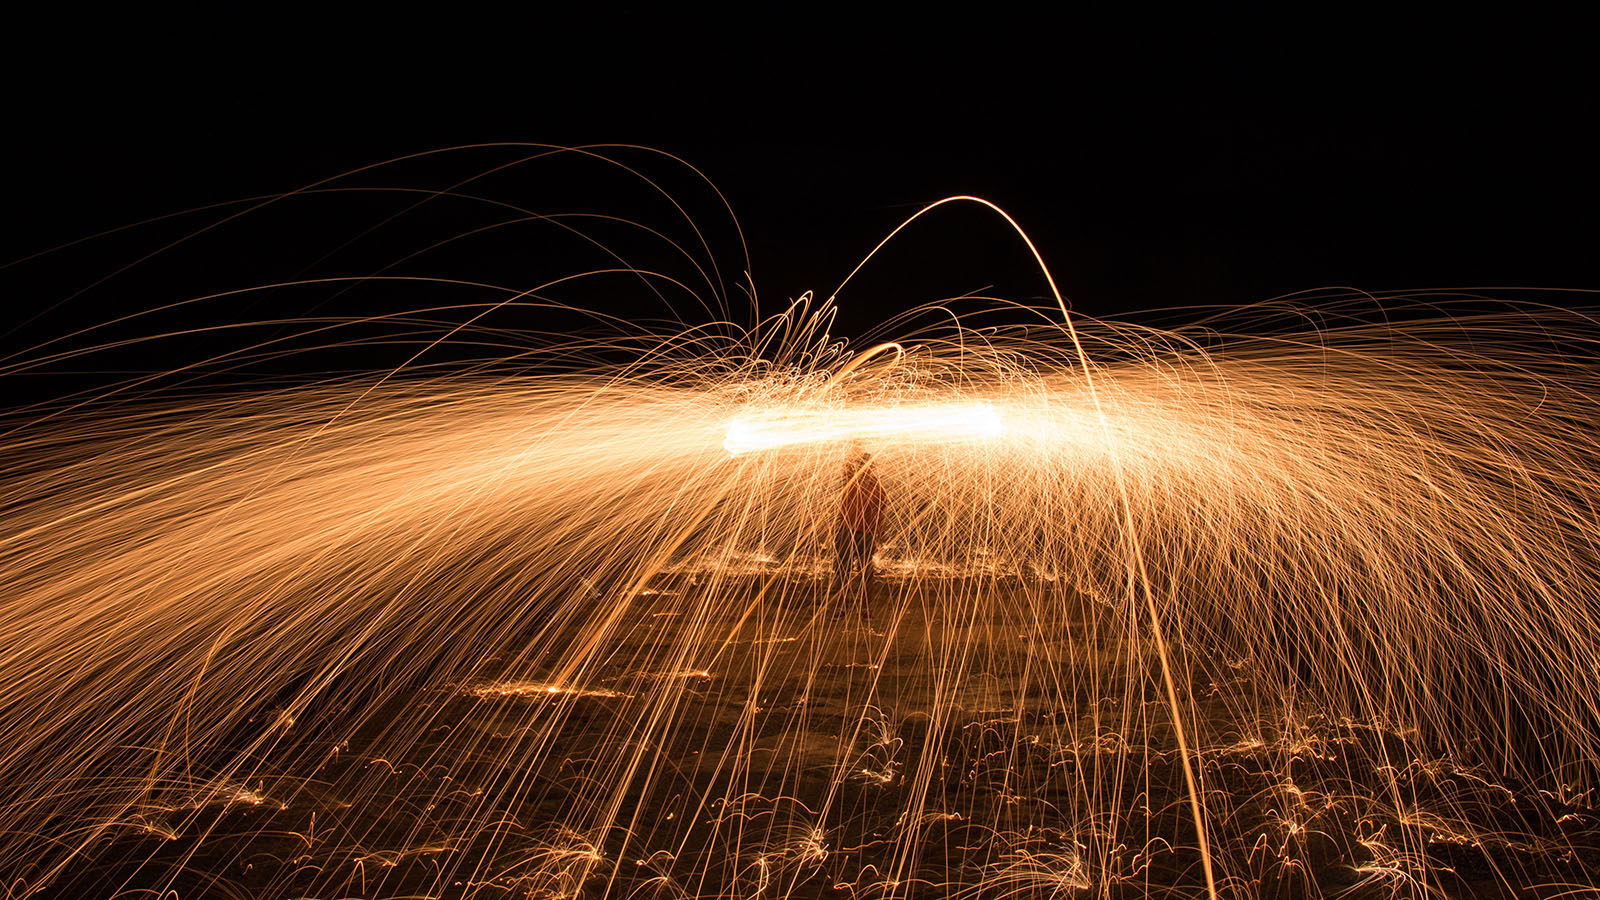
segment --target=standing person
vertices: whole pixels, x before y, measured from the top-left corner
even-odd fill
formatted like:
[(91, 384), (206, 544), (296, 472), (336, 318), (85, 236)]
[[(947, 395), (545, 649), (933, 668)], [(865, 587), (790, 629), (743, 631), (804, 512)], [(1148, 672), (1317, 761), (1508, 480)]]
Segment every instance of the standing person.
[(873, 468), (871, 454), (856, 444), (845, 464), (836, 541), (835, 578), (841, 589), (840, 605), (835, 617), (842, 617), (847, 611), (852, 594), (856, 594), (862, 619), (868, 619), (868, 602), (875, 573), (873, 559), (881, 526), (882, 508), (886, 496)]

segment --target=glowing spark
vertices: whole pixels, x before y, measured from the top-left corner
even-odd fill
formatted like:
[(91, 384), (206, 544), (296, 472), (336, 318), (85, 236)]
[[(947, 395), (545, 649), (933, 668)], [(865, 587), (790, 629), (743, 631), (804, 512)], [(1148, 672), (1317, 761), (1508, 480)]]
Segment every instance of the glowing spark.
[(478, 685), (472, 688), (467, 692), (476, 697), (486, 699), (520, 697), (548, 697), (563, 696), (597, 698), (614, 698), (620, 696), (619, 692), (605, 689), (588, 689), (553, 683), (524, 681), (509, 681)]
[(888, 443), (934, 443), (993, 439), (1006, 431), (1001, 413), (987, 402), (932, 403), (816, 411), (789, 410), (741, 416), (728, 424), (723, 447), (733, 455), (792, 445), (861, 440), (876, 446)]
[[(1323, 328), (1201, 325), (1167, 331), (1116, 323), (982, 329), (960, 317), (849, 359), (809, 301), (739, 332), (633, 333), (537, 348), (510, 373), (500, 324), (451, 338), (484, 338), (496, 366), (405, 370), (373, 378), (13, 414), (0, 449), (0, 861), (8, 896), (423, 896), (802, 897), (834, 884), (855, 896), (996, 897), (1203, 893), (1195, 855), (1213, 861), (1229, 896), (1333, 896), (1354, 876), (1410, 894), (1428, 893), (1460, 855), (1485, 854), (1483, 893), (1592, 881), (1600, 759), (1600, 376), (1591, 317), (1540, 310)], [(844, 444), (860, 440), (886, 496), (870, 624), (831, 618)], [(1151, 701), (1152, 672), (1175, 699)], [(4, 357), (0, 378), (31, 365)]]

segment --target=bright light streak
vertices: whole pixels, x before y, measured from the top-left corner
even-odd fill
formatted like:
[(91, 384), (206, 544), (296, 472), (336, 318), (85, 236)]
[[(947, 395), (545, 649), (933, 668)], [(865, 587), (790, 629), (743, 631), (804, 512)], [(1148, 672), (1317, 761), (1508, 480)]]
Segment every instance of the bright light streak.
[(993, 439), (1006, 432), (1002, 414), (989, 403), (980, 402), (940, 403), (858, 408), (846, 410), (786, 410), (741, 417), (729, 423), (723, 446), (733, 455), (791, 445), (860, 439), (875, 442), (942, 442)]
[[(1195, 853), (1213, 860), (1229, 896), (1500, 893), (1595, 883), (1600, 752), (1600, 368), (1593, 351), (1600, 314), (1536, 308), (1456, 316), (1430, 299), (1407, 314), (1350, 324), (1340, 303), (1294, 311), (1287, 325), (1254, 309), (1171, 330), (1080, 320), (1072, 331), (949, 319), (847, 359), (828, 306), (802, 302), (729, 341), (724, 327), (554, 337), (509, 361), (500, 320), (447, 337), (491, 348), (486, 368), (419, 367), (268, 390), (162, 395), (141, 376), (84, 405), (7, 413), (0, 438), (0, 864), (8, 900), (54, 896), (431, 896), (803, 898), (831, 889), (857, 898), (1200, 895)], [(870, 617), (840, 616), (835, 567), (845, 445), (872, 449), (885, 504)], [(73, 358), (53, 341), (0, 363), (0, 378)], [(431, 308), (394, 321), (435, 342)], [(1191, 790), (1177, 774), (1187, 758), (1206, 780)], [(1171, 701), (1151, 705), (1158, 665)], [(321, 316), (297, 324), (309, 338), (330, 325)]]

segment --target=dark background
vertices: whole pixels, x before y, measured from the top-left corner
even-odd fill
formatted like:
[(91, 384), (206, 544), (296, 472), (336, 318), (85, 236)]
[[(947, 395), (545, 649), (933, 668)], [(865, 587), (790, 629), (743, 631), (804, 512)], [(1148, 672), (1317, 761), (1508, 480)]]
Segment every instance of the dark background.
[[(750, 274), (766, 315), (808, 289), (828, 295), (881, 237), (926, 203), (954, 194), (979, 194), (1008, 210), (1035, 240), (1077, 313), (1134, 319), (1168, 307), (1243, 305), (1326, 287), (1378, 292), (1480, 287), (1508, 300), (1583, 307), (1600, 283), (1592, 81), (1581, 61), (1526, 46), (1515, 58), (1444, 41), (1439, 53), (1405, 41), (1327, 54), (1285, 40), (1267, 58), (1194, 49), (1175, 60), (1132, 39), (1085, 62), (1077, 54), (1096, 40), (1076, 33), (1055, 59), (1050, 41), (975, 55), (931, 52), (790, 56), (745, 46), (737, 59), (697, 56), (670, 43), (642, 57), (635, 45), (496, 68), (439, 70), (403, 52), (306, 72), (303, 56), (213, 47), (200, 56), (149, 61), (21, 96), (11, 112), (3, 259), (24, 260), (0, 272), (6, 307), (0, 349), (13, 364), (55, 349), (263, 319), (369, 315), (482, 299), (430, 290), (260, 289), (290, 279), (401, 273), (472, 280), (519, 290), (605, 262), (546, 227), (508, 227), (406, 258), (443, 240), (513, 215), (484, 201), (436, 202), (367, 234), (416, 196), (368, 189), (438, 190), (531, 151), (495, 147), (439, 154), (337, 181), (349, 191), (262, 210), (142, 259), (244, 207), (183, 216), (31, 259), (32, 253), (162, 214), (294, 189), (405, 155), (480, 143), (632, 144), (658, 148), (695, 166), (725, 194), (748, 245)], [(974, 292), (1039, 305), (1049, 298), (1024, 248), (993, 214), (966, 206), (941, 210), (912, 227), (840, 296), (839, 336), (860, 340), (904, 309)], [(750, 321), (740, 242), (716, 196), (674, 163), (632, 150), (610, 150), (673, 194), (702, 229), (722, 278), (658, 297), (635, 282), (594, 279), (551, 296), (632, 321), (672, 318), (693, 325), (715, 315)], [(535, 212), (623, 216), (690, 241), (682, 219), (643, 182), (616, 168), (542, 161), (473, 184), (475, 196)], [(12, 403), (81, 385), (172, 366), (282, 334), (282, 328), (148, 342), (28, 370), (56, 370), (55, 380), (7, 372)], [(400, 343), (291, 355), (269, 366), (276, 373), (395, 366), (409, 351)], [(582, 228), (637, 266), (695, 274), (642, 233), (588, 220)], [(527, 311), (494, 320), (505, 332), (579, 329), (582, 321)], [(239, 290), (160, 315), (142, 313), (165, 304)], [(90, 325), (92, 336), (48, 343)]]

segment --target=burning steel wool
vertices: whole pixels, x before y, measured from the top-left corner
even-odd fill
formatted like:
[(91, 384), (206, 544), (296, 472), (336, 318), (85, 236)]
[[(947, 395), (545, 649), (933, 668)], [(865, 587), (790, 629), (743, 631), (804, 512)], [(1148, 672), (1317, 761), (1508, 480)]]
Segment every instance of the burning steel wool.
[[(5, 615), (0, 620), (0, 872), (7, 897), (1097, 897), (1160, 896), (1297, 897), (1571, 895), (1600, 876), (1594, 790), (1600, 771), (1600, 408), (1593, 320), (1542, 310), (1237, 334), (1039, 317), (1027, 326), (976, 329), (963, 321), (854, 355), (826, 335), (826, 310), (801, 305), (724, 344), (653, 334), (631, 359), (540, 375), (492, 376), (469, 369), (59, 409), (9, 418), (0, 479)], [(869, 458), (884, 504), (867, 614), (841, 617), (834, 568), (842, 482), (850, 459)]]

